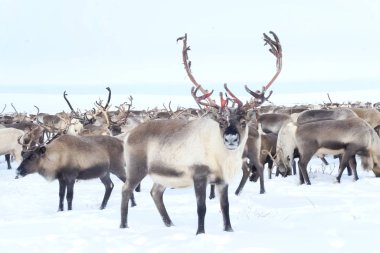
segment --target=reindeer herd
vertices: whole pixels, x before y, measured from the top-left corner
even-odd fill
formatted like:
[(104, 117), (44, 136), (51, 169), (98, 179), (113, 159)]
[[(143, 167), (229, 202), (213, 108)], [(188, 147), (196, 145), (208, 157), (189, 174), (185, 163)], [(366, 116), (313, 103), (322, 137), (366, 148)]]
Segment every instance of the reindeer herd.
[(274, 40), (264, 33), (264, 40), (276, 58), (276, 74), (260, 91), (253, 91), (244, 86), (253, 99), (243, 104), (224, 83), (225, 93), (220, 92), (220, 105), (212, 97), (213, 92), (206, 91), (195, 79), (190, 68), (191, 62), (188, 56), (187, 35), (176, 39), (183, 43), (182, 58), (187, 75), (194, 85), (191, 94), (199, 108), (179, 108), (173, 111), (170, 106), (162, 110), (133, 110), (132, 98), (111, 110), (111, 89), (107, 87), (108, 97), (104, 106), (102, 100), (96, 101), (93, 108), (82, 112), (73, 108), (65, 90), (63, 96), (71, 112), (60, 112), (53, 115), (40, 112), (37, 106), (35, 115), (18, 113), (14, 106), (15, 114), (4, 113), (5, 106), (0, 116), (0, 154), (5, 156), (11, 170), (10, 157), (14, 158), (18, 165), (16, 179), (32, 173), (38, 173), (49, 181), (57, 179), (59, 183), (59, 211), (63, 211), (65, 197), (68, 211), (72, 208), (75, 181), (97, 178), (104, 184), (105, 192), (100, 208), (105, 208), (114, 186), (110, 174), (114, 175), (124, 182), (122, 191), (120, 228), (128, 227), (129, 205), (135, 206), (134, 191), (138, 191), (141, 182), (148, 174), (154, 182), (150, 193), (165, 225), (173, 226), (163, 201), (163, 194), (167, 188), (194, 187), (195, 191), (198, 217), (197, 234), (205, 233), (206, 187), (211, 184), (210, 198), (215, 197), (215, 187), (218, 191), (225, 231), (232, 231), (229, 212), (228, 185), (237, 174), (242, 173), (242, 179), (234, 194), (239, 195), (248, 179), (260, 182), (260, 194), (265, 194), (264, 177), (264, 167), (267, 166), (269, 179), (273, 176), (272, 169), (276, 168), (275, 175), (287, 176), (298, 173), (301, 184), (311, 184), (306, 168), (312, 157), (317, 156), (327, 163), (324, 156), (333, 155), (339, 159), (339, 170), (335, 181), (340, 182), (344, 170), (353, 175), (353, 180), (358, 180), (356, 159), (360, 157), (363, 169), (372, 170), (376, 177), (380, 177), (380, 112), (375, 108), (349, 108), (340, 106), (320, 108), (309, 106), (286, 108), (261, 105), (271, 97), (264, 95), (282, 70), (282, 47), (276, 34), (272, 33)]

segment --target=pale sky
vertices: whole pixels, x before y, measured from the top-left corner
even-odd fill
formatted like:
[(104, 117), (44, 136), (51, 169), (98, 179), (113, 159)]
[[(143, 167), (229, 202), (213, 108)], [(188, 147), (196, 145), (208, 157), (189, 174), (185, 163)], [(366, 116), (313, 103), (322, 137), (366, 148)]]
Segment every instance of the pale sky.
[(283, 69), (278, 79), (271, 88), (275, 92), (298, 91), (327, 91), (331, 89), (359, 89), (377, 87), (380, 83), (380, 1), (375, 0), (259, 1), (220, 0), (216, 1), (196, 0), (188, 1), (172, 0), (168, 1), (89, 0), (0, 0), (0, 86), (4, 87), (3, 92), (11, 91), (16, 87), (42, 87), (46, 90), (70, 91), (91, 90), (103, 94), (106, 86), (133, 92), (146, 89), (159, 92), (173, 92), (188, 93), (192, 84), (187, 77), (182, 64), (181, 54), (182, 44), (175, 41), (177, 37), (188, 34), (189, 55), (194, 76), (205, 88), (222, 90), (223, 83), (228, 83), (234, 90), (243, 91), (245, 83), (252, 89), (258, 89), (267, 83), (275, 72), (275, 59), (264, 46), (262, 34), (273, 30), (279, 37), (283, 48)]

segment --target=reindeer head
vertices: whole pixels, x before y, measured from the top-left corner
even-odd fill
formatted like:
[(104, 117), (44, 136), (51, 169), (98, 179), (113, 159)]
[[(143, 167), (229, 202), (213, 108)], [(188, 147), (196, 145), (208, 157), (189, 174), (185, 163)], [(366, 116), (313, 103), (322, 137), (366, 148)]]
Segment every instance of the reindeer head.
[(229, 99), (224, 99), (222, 93), (220, 93), (221, 104), (220, 106), (215, 103), (211, 104), (211, 103), (205, 101), (210, 97), (213, 91), (210, 92), (204, 95), (198, 96), (196, 94), (200, 87), (195, 88), (193, 87), (191, 92), (193, 97), (199, 106), (203, 105), (207, 111), (208, 116), (212, 118), (218, 122), (220, 129), (220, 133), (224, 143), (225, 147), (230, 150), (233, 150), (238, 148), (243, 140), (242, 141), (242, 136), (246, 136), (248, 132), (247, 122), (250, 120), (249, 114), (246, 109), (242, 106), (242, 102), (229, 90), (226, 84), (224, 86), (225, 88), (232, 98), (231, 100), (239, 106), (235, 107), (227, 107)]

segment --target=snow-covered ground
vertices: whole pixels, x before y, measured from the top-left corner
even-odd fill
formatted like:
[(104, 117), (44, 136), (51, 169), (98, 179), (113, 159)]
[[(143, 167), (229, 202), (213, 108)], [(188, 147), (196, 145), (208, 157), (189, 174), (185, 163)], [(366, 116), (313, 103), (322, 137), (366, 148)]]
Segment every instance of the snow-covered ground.
[(13, 170), (6, 170), (6, 164), (1, 156), (0, 169), (0, 252), (73, 252), (212, 252), (262, 252), (266, 253), (277, 252), (364, 252), (369, 253), (380, 252), (380, 247), (377, 241), (380, 224), (380, 180), (371, 173), (358, 168), (360, 180), (353, 183), (351, 176), (343, 175), (341, 184), (334, 183), (338, 160), (329, 159), (330, 165), (324, 167), (319, 159), (313, 159), (309, 166), (312, 186), (298, 185), (298, 176), (265, 180), (266, 194), (259, 195), (259, 184), (248, 182), (240, 196), (233, 195), (241, 176), (238, 176), (230, 186), (229, 193), (231, 222), (235, 232), (222, 232), (222, 217), (217, 199), (207, 200), (206, 227), (206, 234), (195, 236), (197, 221), (196, 204), (193, 189), (168, 189), (165, 193), (164, 198), (169, 214), (176, 226), (169, 228), (165, 227), (149, 194), (151, 183), (149, 177), (142, 181), (142, 192), (136, 194), (137, 206), (131, 209), (129, 215), (129, 229), (119, 229), (122, 182), (113, 176), (115, 186), (106, 210), (98, 210), (105, 190), (99, 180), (80, 181), (75, 184), (73, 207), (73, 211), (57, 212), (58, 204), (58, 181), (48, 182), (36, 173), (20, 179), (14, 179), (17, 164), (13, 163)]

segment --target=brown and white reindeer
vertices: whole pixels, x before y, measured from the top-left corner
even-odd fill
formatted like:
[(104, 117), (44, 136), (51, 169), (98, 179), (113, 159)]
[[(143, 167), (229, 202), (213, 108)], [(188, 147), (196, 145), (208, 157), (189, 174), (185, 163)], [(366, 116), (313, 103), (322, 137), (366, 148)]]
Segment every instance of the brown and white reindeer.
[[(228, 190), (228, 183), (239, 171), (242, 165), (242, 157), (248, 136), (248, 123), (250, 119), (246, 109), (242, 105), (235, 108), (228, 108), (223, 101), (219, 107), (210, 98), (211, 92), (199, 97), (195, 95), (198, 90), (204, 90), (199, 86), (191, 91), (198, 103), (205, 104), (213, 108), (208, 115), (192, 120), (181, 119), (153, 120), (142, 123), (130, 131), (125, 140), (125, 149), (127, 168), (127, 179), (123, 188), (121, 208), (121, 228), (127, 228), (128, 204), (130, 195), (143, 178), (149, 175), (154, 183), (150, 193), (165, 225), (169, 227), (173, 225), (163, 202), (163, 195), (166, 188), (194, 187), (197, 201), (198, 225), (196, 234), (205, 233), (204, 221), (206, 210), (206, 188), (209, 183), (214, 183), (219, 191), (220, 202), (224, 223), (224, 231), (232, 231), (229, 213)], [(183, 51), (186, 71), (193, 78), (189, 68), (186, 56), (188, 48), (186, 43), (187, 35), (178, 39), (184, 41)]]
[[(72, 205), (75, 181), (79, 179), (84, 180), (96, 178), (100, 178), (105, 187), (105, 193), (100, 208), (104, 210), (114, 186), (109, 174), (114, 174), (125, 183), (126, 177), (123, 141), (111, 136), (76, 136), (65, 134), (63, 135), (57, 135), (44, 145), (40, 145), (23, 152), (23, 160), (17, 169), (18, 176), (25, 176), (32, 173), (38, 173), (48, 181), (59, 180), (59, 204), (58, 211), (63, 211), (65, 194), (67, 201), (67, 209), (72, 211)], [(131, 192), (132, 205), (135, 205), (133, 194)]]
[(356, 160), (352, 158), (356, 155), (361, 156), (363, 169), (371, 169), (377, 177), (380, 176), (380, 140), (374, 129), (365, 121), (357, 117), (346, 118), (348, 119), (334, 120), (323, 120), (313, 121), (303, 124), (298, 124), (291, 122), (285, 125), (280, 131), (277, 143), (277, 160), (280, 170), (286, 170), (290, 168), (290, 162), (296, 148), (299, 154), (299, 159), (298, 164), (300, 172), (300, 183), (311, 184), (307, 172), (307, 166), (309, 162), (314, 155), (342, 155), (336, 180), (340, 182), (343, 171), (349, 163), (354, 173), (354, 180), (358, 179), (356, 168)]

